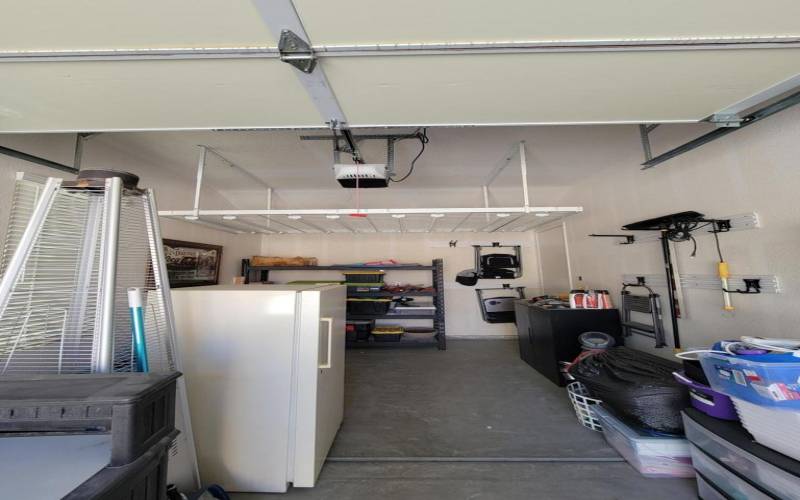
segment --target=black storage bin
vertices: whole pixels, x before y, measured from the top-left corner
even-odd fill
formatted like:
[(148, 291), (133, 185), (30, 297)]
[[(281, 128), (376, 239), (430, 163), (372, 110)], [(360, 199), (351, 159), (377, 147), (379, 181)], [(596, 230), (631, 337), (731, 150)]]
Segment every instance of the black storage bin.
[(358, 315), (384, 315), (388, 313), (391, 305), (391, 299), (347, 299), (347, 314)]
[(375, 342), (399, 342), (401, 339), (404, 332), (402, 327), (393, 326), (391, 327), (377, 327), (372, 331), (373, 337)]
[(374, 284), (383, 283), (385, 272), (378, 270), (357, 270), (353, 271), (344, 272), (345, 280), (348, 284), (363, 283)]
[(355, 320), (346, 322), (346, 341), (350, 342), (361, 341), (366, 341), (369, 337), (371, 331), (375, 321), (367, 320)]
[(7, 376), (0, 379), (0, 432), (16, 435), (41, 435), (55, 432), (66, 433), (110, 433), (112, 437), (111, 466), (117, 467), (129, 464), (174, 431), (176, 382), (180, 372), (164, 373), (123, 373), (111, 374)]
[(691, 379), (704, 385), (710, 386), (708, 379), (703, 370), (699, 360), (682, 359), (683, 368), (685, 375)]
[(101, 470), (65, 496), (61, 500), (115, 500), (120, 499), (143, 500), (166, 500), (167, 480), (168, 452), (172, 442), (178, 434), (178, 430), (173, 430), (170, 434), (164, 437), (153, 446), (127, 465), (119, 467), (107, 467)]
[(402, 334), (382, 334), (378, 335), (373, 335), (375, 342), (398, 342), (402, 339)]
[(356, 336), (356, 332), (355, 325), (348, 323), (346, 325), (346, 331), (345, 329), (346, 336), (345, 338), (346, 342), (355, 342), (357, 338)]

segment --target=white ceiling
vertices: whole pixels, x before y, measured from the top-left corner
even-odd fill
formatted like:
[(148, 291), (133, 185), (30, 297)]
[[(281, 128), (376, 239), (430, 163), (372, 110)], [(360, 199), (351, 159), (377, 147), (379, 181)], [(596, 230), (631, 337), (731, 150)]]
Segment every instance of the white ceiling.
[[(396, 125), (693, 122), (800, 73), (800, 48), (766, 48), (758, 49), (433, 55), (323, 56), (320, 62), (351, 126)], [(0, 132), (144, 130), (281, 127), (324, 127), (325, 117), (321, 116), (296, 78), (296, 70), (271, 56), (249, 59), (231, 59), (64, 62), (2, 62), (0, 73)], [(343, 44), (370, 45), (501, 42), (541, 42), (677, 40), (682, 43), (701, 40), (749, 38), (784, 39), (800, 37), (800, 1), (776, 0), (756, 3), (746, 0), (656, 0), (648, 2), (625, 0), (556, 2), (541, 0), (411, 0), (400, 3), (351, 0), (328, 2), (293, 0), (312, 43), (320, 49)], [(277, 43), (249, 0), (89, 1), (6, 0), (3, 6), (3, 28), (0, 32), (0, 60), (23, 51), (91, 51), (276, 47)]]

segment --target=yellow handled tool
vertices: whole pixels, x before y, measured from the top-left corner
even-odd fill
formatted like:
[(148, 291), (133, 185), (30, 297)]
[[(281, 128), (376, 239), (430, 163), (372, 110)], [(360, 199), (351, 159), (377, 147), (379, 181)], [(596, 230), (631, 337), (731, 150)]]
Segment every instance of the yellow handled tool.
[(724, 261), (720, 261), (718, 264), (718, 272), (722, 285), (724, 305), (723, 308), (726, 311), (733, 311), (735, 308), (732, 306), (730, 297), (728, 281), (730, 275), (728, 263)]

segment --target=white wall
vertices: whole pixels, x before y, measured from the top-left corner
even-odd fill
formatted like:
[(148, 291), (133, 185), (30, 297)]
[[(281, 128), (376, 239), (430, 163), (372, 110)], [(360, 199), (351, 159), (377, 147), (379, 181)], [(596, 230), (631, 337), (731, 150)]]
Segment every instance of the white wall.
[[(800, 267), (796, 261), (800, 245), (800, 169), (797, 162), (800, 157), (800, 108), (796, 107), (646, 171), (640, 171), (637, 165), (642, 159), (635, 130), (631, 129), (629, 148), (621, 148), (615, 156), (595, 158), (600, 167), (596, 174), (577, 179), (576, 183), (562, 192), (560, 201), (584, 205), (585, 212), (568, 219), (569, 243), (574, 276), (582, 275), (588, 287), (610, 288), (617, 298), (622, 274), (663, 274), (663, 267), (659, 243), (646, 243), (620, 246), (608, 239), (587, 237), (591, 233), (618, 233), (623, 224), (680, 211), (696, 210), (712, 218), (757, 211), (763, 227), (720, 235), (723, 253), (734, 274), (775, 274), (780, 278), (782, 294), (733, 296), (734, 313), (723, 313), (721, 292), (693, 289), (684, 290), (686, 300), (683, 307), (689, 316), (679, 324), (683, 346), (706, 346), (716, 340), (747, 335), (799, 338), (796, 327), (800, 322), (800, 309), (797, 305), (797, 295), (800, 290)], [(712, 235), (698, 236), (698, 250), (695, 258), (690, 258), (691, 242), (675, 246), (678, 271), (687, 274), (715, 274), (717, 258)], [(655, 152), (662, 151), (686, 138), (686, 130), (663, 127), (656, 130)], [(653, 340), (634, 336), (634, 346), (650, 349)], [(652, 350), (666, 356), (672, 354), (670, 349)], [(665, 315), (665, 325), (669, 329), (669, 316)]]
[[(82, 169), (106, 169), (125, 170), (141, 176), (140, 187), (154, 187), (159, 208), (184, 208), (191, 203), (193, 188), (191, 175), (179, 178), (169, 174), (151, 158), (139, 156), (135, 151), (127, 151), (116, 147), (111, 135), (100, 135), (89, 139), (86, 144)], [(220, 283), (227, 283), (240, 274), (240, 263), (242, 258), (258, 254), (261, 243), (260, 235), (236, 235), (184, 222), (161, 219), (162, 237), (167, 238), (214, 244), (223, 246), (223, 260), (220, 272)], [(69, 134), (0, 136), (0, 145), (69, 165), (73, 164), (75, 136)], [(4, 240), (13, 190), (15, 172), (20, 171), (30, 172), (38, 175), (61, 177), (71, 179), (72, 175), (6, 156), (0, 154), (0, 243)], [(211, 202), (224, 203), (223, 199), (210, 190), (205, 190), (202, 195)]]
[[(446, 130), (465, 139), (457, 142), (464, 169), (447, 168), (448, 175), (457, 176), (470, 167), (485, 165), (484, 139), (528, 142), (529, 179), (534, 205), (583, 205), (585, 212), (567, 219), (573, 277), (583, 276), (586, 286), (611, 289), (617, 299), (623, 274), (662, 274), (661, 254), (656, 242), (621, 246), (611, 240), (588, 238), (587, 234), (615, 232), (625, 223), (684, 210), (696, 210), (713, 217), (756, 211), (764, 227), (721, 235), (722, 248), (734, 274), (778, 274), (784, 292), (778, 295), (734, 296), (735, 313), (722, 313), (720, 292), (708, 290), (685, 290), (687, 318), (680, 321), (683, 346), (706, 345), (718, 339), (754, 333), (779, 337), (799, 337), (790, 326), (800, 323), (800, 309), (794, 305), (800, 284), (800, 268), (794, 260), (800, 245), (800, 204), (796, 201), (800, 190), (800, 170), (796, 166), (800, 153), (800, 107), (796, 107), (649, 170), (641, 172), (642, 153), (636, 126), (502, 128)], [(437, 257), (444, 258), (447, 272), (449, 333), (501, 335), (514, 331), (506, 325), (487, 325), (481, 321), (473, 289), (453, 284), (454, 273), (472, 266), (470, 249), (450, 249), (444, 246), (450, 235), (387, 235), (263, 236), (233, 235), (179, 222), (163, 222), (164, 236), (224, 245), (223, 281), (238, 273), (238, 259), (254, 254), (317, 256), (324, 263), (392, 258), (425, 262)], [(156, 187), (161, 209), (181, 209), (192, 205), (193, 169), (187, 166), (185, 174), (166, 173), (159, 151), (148, 151), (145, 158), (137, 148), (128, 148), (111, 133), (89, 139), (83, 167), (121, 168), (142, 174), (142, 185)], [(480, 204), (480, 189), (441, 189), (441, 183), (413, 191), (414, 196), (391, 190), (371, 193), (370, 207), (384, 202), (394, 206)], [(0, 136), (0, 143), (70, 164), (75, 136)], [(715, 254), (711, 236), (699, 236), (697, 257), (690, 260), (691, 244), (677, 245), (678, 270), (683, 273), (715, 274)], [(329, 190), (278, 192), (278, 207), (320, 207), (343, 192), (337, 188)], [(469, 235), (472, 240), (524, 240), (526, 273), (521, 283), (538, 288), (539, 280), (532, 235)], [(0, 226), (5, 224), (13, 172), (20, 169), (49, 172), (0, 155)], [(698, 126), (662, 126), (654, 132), (654, 151), (662, 151), (698, 133)], [(230, 201), (206, 189), (203, 206), (225, 208)], [(518, 191), (493, 191), (493, 203), (498, 204), (518, 199)], [(633, 338), (634, 345), (649, 349), (651, 339)], [(274, 275), (278, 280), (303, 279), (303, 275)], [(474, 149), (474, 161), (462, 154)], [(670, 349), (660, 349), (659, 354), (670, 356)]]
[[(514, 324), (488, 324), (482, 320), (474, 288), (455, 283), (455, 276), (460, 271), (473, 268), (474, 255), (471, 243), (490, 243), (495, 241), (508, 244), (522, 244), (524, 276), (517, 280), (479, 280), (479, 288), (499, 287), (503, 283), (528, 287), (528, 296), (539, 292), (539, 282), (535, 247), (532, 233), (507, 234), (491, 234), (471, 233), (467, 235), (445, 234), (388, 234), (286, 235), (264, 236), (261, 255), (290, 256), (316, 256), (323, 265), (394, 259), (406, 263), (430, 264), (431, 260), (441, 257), (444, 261), (446, 325), (447, 336), (493, 336), (516, 335)], [(429, 272), (395, 271), (387, 274), (386, 281), (416, 284), (431, 284), (431, 278)], [(272, 272), (270, 278), (277, 282), (305, 279), (309, 279), (309, 272)], [(315, 272), (314, 279), (342, 279), (341, 272)], [(458, 247), (454, 248), (447, 246), (451, 239), (459, 239)]]

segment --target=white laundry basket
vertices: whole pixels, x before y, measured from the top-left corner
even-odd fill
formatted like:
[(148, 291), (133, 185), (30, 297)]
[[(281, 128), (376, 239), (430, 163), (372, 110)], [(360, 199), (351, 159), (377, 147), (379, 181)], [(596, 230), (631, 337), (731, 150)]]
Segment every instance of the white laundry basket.
[(567, 385), (567, 392), (574, 408), (579, 422), (585, 427), (595, 431), (602, 432), (602, 427), (599, 421), (595, 416), (593, 412), (592, 407), (602, 402), (597, 399), (589, 397), (588, 391), (584, 384), (578, 381), (574, 381)]

